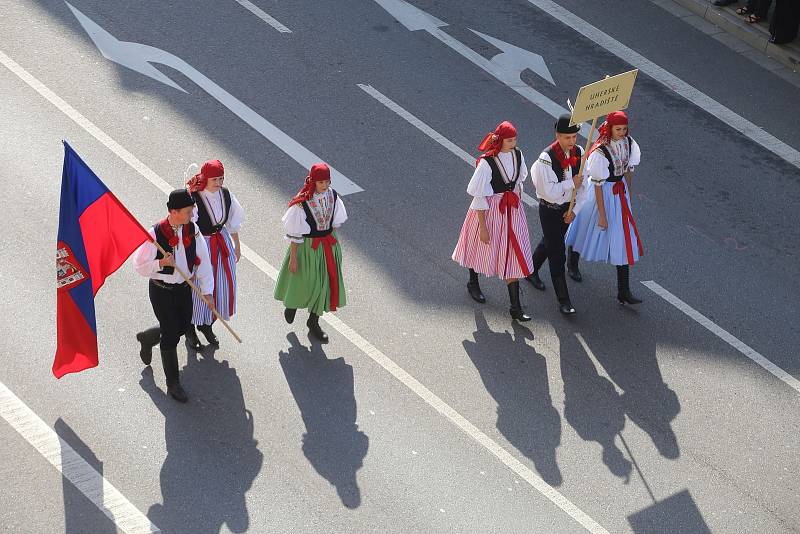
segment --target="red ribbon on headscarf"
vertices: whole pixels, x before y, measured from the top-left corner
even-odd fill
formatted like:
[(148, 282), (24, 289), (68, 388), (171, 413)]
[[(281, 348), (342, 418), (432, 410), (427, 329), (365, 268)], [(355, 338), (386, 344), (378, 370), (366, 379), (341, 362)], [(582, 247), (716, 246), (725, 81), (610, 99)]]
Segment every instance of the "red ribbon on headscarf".
[(631, 226), (637, 239), (639, 256), (643, 256), (643, 249), (636, 224), (633, 218), (627, 201), (625, 184), (624, 179), (614, 183), (612, 191), (614, 195), (619, 195), (621, 207), (622, 220), (628, 264), (633, 266), (634, 262), (632, 248), (632, 242), (630, 232)]
[(629, 125), (628, 117), (624, 111), (616, 111), (607, 115), (606, 120), (601, 125), (598, 130), (599, 132), (599, 136), (596, 142), (592, 146), (589, 152), (590, 153), (602, 144), (609, 144), (612, 138), (612, 126)]
[(224, 176), (224, 168), (222, 163), (218, 160), (208, 160), (203, 164), (199, 173), (190, 178), (186, 185), (190, 193), (204, 190), (206, 187), (209, 179)]
[(496, 126), (494, 131), (487, 134), (478, 146), (478, 150), (484, 153), (476, 159), (476, 167), (481, 159), (487, 157), (495, 157), (501, 150), (503, 140), (517, 137), (517, 131), (513, 124), (508, 121), (504, 121)]
[(312, 238), (312, 249), (317, 250), (320, 244), (322, 244), (328, 273), (330, 289), (330, 311), (336, 311), (339, 300), (339, 294), (338, 273), (332, 246), (338, 243), (332, 233), (325, 236)]
[(296, 204), (310, 200), (314, 194), (316, 182), (324, 181), (328, 181), (331, 179), (330, 174), (330, 169), (326, 163), (316, 163), (312, 165), (309, 173), (305, 179), (304, 184), (288, 204), (289, 207)]
[[(209, 251), (211, 259), (212, 268), (216, 275), (216, 261), (219, 254), (228, 283), (229, 293), (229, 311), (232, 316), (234, 313), (234, 303), (233, 276), (228, 259), (231, 253), (220, 231), (209, 236)], [(216, 302), (217, 286), (215, 283), (214, 294), (214, 302)]]
[(512, 209), (519, 209), (519, 197), (516, 193), (509, 191), (505, 191), (500, 201), (499, 207), (501, 214), (506, 214), (507, 218), (507, 238), (512, 247), (516, 257), (525, 277), (530, 275), (524, 255), (514, 232), (512, 224)]

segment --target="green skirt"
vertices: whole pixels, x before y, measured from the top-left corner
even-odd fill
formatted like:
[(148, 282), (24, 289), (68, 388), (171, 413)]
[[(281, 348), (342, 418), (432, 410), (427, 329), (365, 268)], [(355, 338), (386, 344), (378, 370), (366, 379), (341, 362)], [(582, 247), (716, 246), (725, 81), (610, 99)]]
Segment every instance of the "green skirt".
[[(290, 249), (287, 251), (279, 273), (274, 293), (275, 298), (283, 302), (286, 308), (301, 309), (308, 309), (312, 314), (321, 315), (327, 311), (331, 311), (330, 300), (330, 283), (324, 249), (324, 245), (320, 244), (316, 250), (312, 249), (313, 238), (305, 238), (303, 244), (298, 244), (297, 253), (297, 272), (291, 274), (289, 267)], [(341, 270), (342, 258), (341, 248), (338, 242), (331, 247), (337, 268), (339, 292), (337, 308), (345, 306), (346, 302), (346, 294)]]

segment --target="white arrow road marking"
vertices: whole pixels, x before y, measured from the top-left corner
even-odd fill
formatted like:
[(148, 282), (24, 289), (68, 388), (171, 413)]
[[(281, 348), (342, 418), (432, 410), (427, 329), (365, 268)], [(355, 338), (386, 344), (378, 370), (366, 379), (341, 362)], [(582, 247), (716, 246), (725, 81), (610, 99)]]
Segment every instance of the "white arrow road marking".
[[(163, 50), (150, 46), (137, 43), (120, 41), (67, 2), (68, 6), (102, 54), (110, 60), (179, 90), (184, 90), (150, 63), (162, 64), (179, 71), (298, 163), (308, 170), (315, 162), (325, 161), (295, 140), (180, 58)], [(340, 172), (331, 166), (332, 186), (340, 193), (345, 195), (363, 191), (364, 190)]]
[(715, 100), (664, 69), (551, 0), (528, 0), (529, 3), (539, 8), (545, 13), (581, 34), (675, 92), (747, 137), (800, 169), (800, 151), (783, 142)]
[(770, 373), (778, 378), (800, 394), (800, 381), (722, 328), (654, 281), (645, 281), (641, 283), (698, 323)]
[(32, 446), (120, 529), (127, 534), (145, 534), (160, 533), (159, 529), (120, 492), (88, 463), (67, 443), (6, 386), (0, 381), (0, 416)]
[[(370, 85), (361, 84), (357, 84), (361, 89), (392, 111), (411, 124), (465, 162), (474, 170), (475, 164), (475, 157), (463, 150), (441, 134)], [(538, 206), (537, 200), (523, 191), (522, 196), (523, 202), (533, 207)]]
[[(554, 488), (546, 483), (528, 467), (436, 395), (368, 341), (333, 314), (327, 314), (321, 318), (371, 359), (461, 430), (573, 519), (593, 534), (609, 534), (605, 529)], [(170, 185), (131, 153), (10, 58), (0, 50), (0, 62), (52, 104), (164, 193), (168, 194), (172, 189)], [(242, 241), (242, 255), (274, 282), (277, 278), (278, 270)]]
[[(500, 81), (554, 118), (570, 111), (568, 110), (526, 84), (521, 79), (522, 70), (529, 69), (553, 83), (552, 77), (541, 56), (473, 30), (470, 30), (504, 51), (489, 60), (440, 29), (448, 24), (402, 0), (374, 0), (410, 31), (424, 30), (443, 43)], [(590, 126), (583, 123), (581, 133), (584, 138), (588, 137)]]
[(236, 0), (240, 5), (258, 17), (278, 31), (282, 33), (292, 33), (290, 29), (262, 10), (257, 6), (248, 0)]

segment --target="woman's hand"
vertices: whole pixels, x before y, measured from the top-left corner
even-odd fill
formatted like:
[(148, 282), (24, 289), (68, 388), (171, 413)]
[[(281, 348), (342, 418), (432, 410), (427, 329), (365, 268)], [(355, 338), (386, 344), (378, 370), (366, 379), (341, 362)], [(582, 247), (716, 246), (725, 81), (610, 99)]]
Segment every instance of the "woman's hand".
[(600, 215), (598, 219), (598, 225), (603, 231), (607, 230), (608, 226), (607, 220), (605, 216), (606, 215)]
[(298, 264), (296, 256), (291, 256), (289, 260), (289, 271), (292, 273), (296, 273), (298, 269)]
[(479, 230), (479, 237), (481, 242), (488, 245), (490, 243), (490, 239), (488, 230), (486, 226), (484, 225), (480, 225)]
[(240, 260), (241, 256), (241, 249), (240, 247), (236, 247), (235, 250), (235, 261), (237, 264)]

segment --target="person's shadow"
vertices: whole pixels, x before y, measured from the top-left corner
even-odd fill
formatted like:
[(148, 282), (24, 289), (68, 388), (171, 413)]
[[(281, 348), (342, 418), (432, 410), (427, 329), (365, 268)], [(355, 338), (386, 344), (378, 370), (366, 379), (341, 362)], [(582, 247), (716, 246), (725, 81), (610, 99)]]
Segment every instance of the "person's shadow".
[(230, 367), (227, 361), (215, 361), (213, 347), (205, 347), (200, 359), (195, 351), (189, 351), (188, 362), (181, 375), (181, 381), (190, 397), (188, 404), (179, 404), (167, 396), (153, 381), (152, 368), (143, 369), (140, 384), (165, 417), (165, 435), (167, 456), (161, 470), (160, 477), (163, 504), (153, 504), (146, 515), (164, 532), (194, 534), (218, 534), (224, 525), (232, 532), (240, 533), (248, 530), (250, 521), (246, 504), (246, 494), (261, 469), (263, 456), (254, 437), (254, 421), (251, 413), (245, 406), (241, 384), (235, 369)]
[[(577, 338), (573, 328), (557, 329), (560, 342), (560, 356), (565, 395), (565, 419), (585, 441), (598, 441), (603, 447), (603, 460), (613, 474), (628, 479), (632, 465), (615, 443), (615, 436), (624, 429), (626, 416), (649, 435), (660, 455), (668, 459), (677, 459), (680, 454), (677, 438), (670, 425), (681, 409), (677, 395), (664, 382), (657, 360), (657, 335), (635, 337), (611, 333), (607, 330), (602, 334), (587, 332), (583, 339), (585, 348)], [(640, 319), (635, 313), (625, 315), (625, 328), (644, 330), (646, 325), (635, 326)], [(593, 354), (594, 362), (587, 349)], [(609, 377), (602, 376), (601, 371)]]
[(626, 421), (622, 399), (613, 384), (600, 373), (570, 328), (559, 332), (561, 374), (564, 388), (564, 415), (566, 420), (583, 440), (596, 442), (602, 446), (602, 461), (614, 475), (624, 479), (626, 483), (630, 480), (632, 465), (615, 442), (617, 435), (623, 430)]
[(369, 446), (368, 436), (359, 430), (357, 423), (357, 409), (355, 397), (353, 368), (342, 358), (329, 360), (319, 344), (313, 344), (310, 349), (303, 346), (293, 332), (287, 336), (291, 348), (279, 353), (279, 361), (291, 391), (300, 410), (307, 431), (302, 438), (302, 450), (309, 462), (319, 474), (334, 486), (344, 506), (351, 509), (357, 508), (361, 502), (361, 496), (357, 481), (357, 471), (361, 468)]
[(553, 405), (548, 383), (547, 362), (526, 340), (533, 340), (533, 335), (529, 329), (515, 322), (512, 323), (513, 332), (495, 332), (491, 330), (482, 312), (475, 311), (476, 330), (474, 334), (474, 341), (464, 340), (463, 346), (478, 371), (487, 390), (497, 402), (497, 429), (517, 450), (532, 461), (543, 480), (554, 487), (562, 483), (562, 475), (556, 459), (556, 450), (561, 440), (561, 419)]

